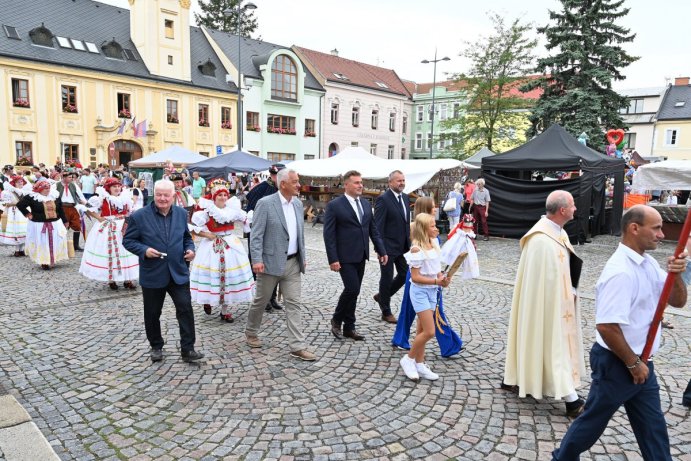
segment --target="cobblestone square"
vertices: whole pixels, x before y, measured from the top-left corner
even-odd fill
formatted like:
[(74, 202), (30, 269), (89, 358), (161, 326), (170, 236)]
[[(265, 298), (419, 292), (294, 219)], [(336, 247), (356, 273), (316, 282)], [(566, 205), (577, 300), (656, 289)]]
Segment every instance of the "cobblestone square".
[[(78, 275), (78, 258), (60, 264), (52, 271), (43, 271), (26, 258), (13, 258), (11, 249), (0, 247), (0, 384), (21, 403), (63, 460), (364, 460), (537, 460), (548, 459), (569, 425), (562, 401), (525, 399), (498, 388), (502, 374), (507, 323), (519, 250), (518, 241), (493, 238), (489, 242), (477, 241), (482, 278), (470, 281), (457, 280), (444, 292), (446, 313), (465, 343), (465, 349), (455, 358), (442, 359), (433, 340), (428, 346), (428, 363), (442, 378), (435, 382), (406, 380), (397, 363), (403, 352), (390, 348), (394, 326), (383, 322), (371, 296), (377, 291), (379, 270), (374, 260), (368, 264), (358, 307), (358, 331), (366, 336), (366, 342), (338, 341), (330, 334), (329, 321), (342, 286), (338, 274), (329, 271), (319, 227), (306, 226), (309, 268), (301, 286), (307, 339), (318, 360), (310, 363), (289, 358), (283, 312), (266, 313), (261, 334), (265, 347), (253, 351), (243, 341), (247, 304), (236, 306), (234, 324), (226, 324), (195, 306), (197, 346), (208, 358), (198, 366), (181, 362), (177, 345), (179, 335), (172, 305), (167, 301), (161, 322), (166, 339), (163, 363), (151, 364), (144, 331), (141, 292), (117, 291)], [(681, 405), (681, 395), (691, 375), (691, 317), (686, 310), (669, 309), (674, 330), (663, 330), (663, 345), (655, 361), (674, 459), (691, 461), (691, 422), (688, 409)], [(618, 238), (598, 235), (590, 245), (576, 247), (585, 262), (581, 288), (585, 350), (589, 350), (594, 338), (594, 285)], [(625, 414), (619, 411), (598, 443), (582, 460), (641, 460)], [(661, 261), (674, 249), (668, 241), (652, 254)], [(391, 304), (399, 305), (401, 290)], [(587, 395), (588, 382), (578, 393)]]

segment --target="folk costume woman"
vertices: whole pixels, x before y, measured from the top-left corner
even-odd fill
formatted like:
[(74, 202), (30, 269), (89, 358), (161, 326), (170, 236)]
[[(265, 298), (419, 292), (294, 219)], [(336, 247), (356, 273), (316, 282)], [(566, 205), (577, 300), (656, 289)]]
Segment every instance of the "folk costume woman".
[(241, 208), (239, 200), (235, 197), (230, 197), (229, 191), (223, 183), (212, 184), (212, 194), (206, 198), (200, 198), (197, 211), (193, 214), (190, 227), (193, 234), (202, 238), (191, 266), (190, 283), (192, 300), (203, 305), (206, 314), (211, 315), (213, 306), (221, 306), (220, 319), (231, 324), (234, 320), (229, 308), (232, 303), (248, 302), (253, 299), (255, 282), (252, 275), (251, 266), (245, 249), (241, 242), (233, 233), (235, 222), (246, 220), (246, 214)]
[(139, 278), (139, 270), (138, 257), (127, 251), (121, 244), (126, 226), (126, 219), (131, 211), (132, 203), (130, 195), (122, 191), (122, 184), (118, 178), (113, 177), (106, 180), (103, 187), (98, 189), (98, 193), (89, 199), (87, 214), (98, 221), (93, 226), (87, 237), (79, 272), (86, 277), (94, 280), (107, 282), (112, 290), (118, 290), (117, 282), (123, 282), (124, 288), (135, 289), (133, 281)]
[(16, 205), (18, 210), (30, 220), (27, 225), (26, 244), (26, 253), (35, 263), (40, 264), (42, 269), (48, 270), (60, 261), (68, 259), (67, 238), (67, 231), (65, 225), (67, 218), (64, 214), (58, 192), (52, 189), (50, 184), (45, 178), (35, 182), (31, 192), (23, 196)]
[(31, 187), (26, 182), (22, 176), (14, 175), (8, 181), (4, 183), (4, 188), (0, 196), (0, 202), (3, 206), (5, 211), (2, 217), (2, 228), (0, 228), (0, 244), (15, 247), (14, 256), (19, 257), (26, 255), (24, 251), (28, 219), (17, 209), (16, 205), (22, 197), (31, 191)]

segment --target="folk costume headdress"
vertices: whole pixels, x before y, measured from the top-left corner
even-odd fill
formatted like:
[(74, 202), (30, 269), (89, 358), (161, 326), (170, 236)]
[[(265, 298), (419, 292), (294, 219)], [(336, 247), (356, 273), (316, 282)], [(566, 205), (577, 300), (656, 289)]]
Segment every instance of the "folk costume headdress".
[(122, 186), (122, 182), (116, 177), (110, 177), (104, 182), (103, 187), (110, 195), (110, 189), (114, 186)]
[(209, 183), (210, 191), (210, 199), (215, 201), (216, 196), (221, 193), (224, 193), (230, 196), (230, 194), (227, 182), (221, 179), (214, 179)]
[(46, 180), (40, 180), (35, 182), (33, 186), (32, 191), (39, 194), (44, 190), (48, 189), (48, 191), (51, 187), (51, 183)]
[(14, 175), (10, 178), (9, 182), (13, 187), (17, 187), (17, 184), (15, 184), (19, 181), (23, 181), (21, 182), (26, 183), (25, 179), (22, 176), (18, 175)]

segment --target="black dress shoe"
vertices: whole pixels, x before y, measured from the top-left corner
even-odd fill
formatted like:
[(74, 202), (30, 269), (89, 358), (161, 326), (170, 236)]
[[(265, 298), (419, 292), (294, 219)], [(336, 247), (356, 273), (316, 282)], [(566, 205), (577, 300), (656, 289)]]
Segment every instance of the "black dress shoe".
[(159, 362), (163, 360), (163, 356), (162, 349), (151, 349), (150, 355), (152, 363), (153, 362)]
[(574, 418), (583, 413), (585, 405), (585, 400), (579, 397), (576, 401), (572, 402), (565, 402), (566, 410), (566, 416)]
[(365, 337), (359, 334), (354, 330), (350, 330), (352, 331), (345, 331), (343, 332), (343, 336), (347, 338), (350, 338), (356, 341), (361, 341), (365, 340)]
[(502, 381), (500, 385), (500, 387), (502, 390), (506, 390), (511, 392), (518, 393), (519, 389), (519, 387), (515, 385), (512, 385), (506, 384)]
[(277, 299), (271, 299), (270, 302), (270, 306), (275, 310), (283, 310), (283, 306), (280, 305), (276, 300)]
[(267, 304), (265, 308), (265, 312), (271, 312), (272, 308), (271, 304), (269, 304), (271, 303)]
[(341, 330), (341, 328), (332, 318), (331, 323), (331, 332), (336, 339), (343, 339), (343, 334)]
[(192, 350), (190, 351), (182, 351), (181, 354), (182, 360), (185, 362), (196, 362), (204, 358), (204, 354), (203, 353)]

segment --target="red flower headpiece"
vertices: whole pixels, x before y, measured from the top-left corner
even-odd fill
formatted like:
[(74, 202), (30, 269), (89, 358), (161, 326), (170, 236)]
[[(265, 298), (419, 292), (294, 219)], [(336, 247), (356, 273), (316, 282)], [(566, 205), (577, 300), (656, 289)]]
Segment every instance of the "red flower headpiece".
[(117, 185), (122, 186), (121, 182), (118, 178), (114, 177), (110, 177), (105, 181), (103, 187), (109, 194), (112, 187)]
[(43, 179), (45, 180), (40, 180), (35, 182), (33, 186), (33, 192), (38, 193), (39, 193), (44, 190), (52, 188), (49, 182), (50, 181)]

